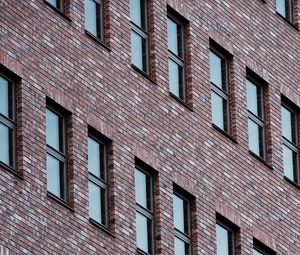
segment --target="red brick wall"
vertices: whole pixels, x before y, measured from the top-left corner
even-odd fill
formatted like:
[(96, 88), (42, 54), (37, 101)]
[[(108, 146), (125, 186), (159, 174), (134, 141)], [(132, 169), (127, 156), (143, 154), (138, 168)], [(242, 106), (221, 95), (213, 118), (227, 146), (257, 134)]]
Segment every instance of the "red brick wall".
[[(151, 77), (157, 84), (151, 82), (132, 69), (130, 57), (130, 34), (129, 1), (106, 0), (106, 44), (110, 47), (109, 51), (86, 35), (84, 31), (84, 5), (82, 0), (69, 0), (67, 14), (71, 22), (55, 12), (41, 0), (0, 0), (0, 63), (22, 78), (18, 88), (18, 168), (24, 179), (11, 174), (4, 169), (0, 169), (0, 244), (16, 254), (135, 254), (135, 213), (134, 180), (135, 155), (159, 172), (156, 188), (156, 241), (157, 254), (171, 255), (173, 244), (172, 199), (173, 181), (196, 197), (193, 213), (193, 254), (215, 254), (215, 216), (217, 211), (240, 227), (239, 255), (251, 254), (253, 236), (281, 254), (300, 255), (300, 210), (299, 190), (283, 179), (280, 102), (282, 93), (300, 107), (300, 74), (299, 69), (300, 49), (300, 32), (276, 14), (275, 0), (253, 0), (227, 1), (150, 0), (151, 34)], [(47, 196), (45, 162), (45, 114), (46, 96), (54, 100), (72, 113), (69, 135), (69, 189), (73, 211), (62, 206)], [(88, 220), (87, 144), (88, 124), (98, 130), (113, 141), (110, 171), (110, 205), (111, 235), (90, 224)], [(167, 3), (189, 21), (189, 86), (193, 112), (169, 96), (168, 85), (166, 23)], [(210, 37), (233, 55), (231, 72), (232, 102), (231, 108), (233, 136), (237, 143), (230, 140), (213, 128), (211, 124), (209, 71), (208, 53)], [(246, 66), (269, 82), (267, 103), (268, 123), (268, 147), (271, 169), (249, 154), (248, 149), (246, 96), (245, 82)]]

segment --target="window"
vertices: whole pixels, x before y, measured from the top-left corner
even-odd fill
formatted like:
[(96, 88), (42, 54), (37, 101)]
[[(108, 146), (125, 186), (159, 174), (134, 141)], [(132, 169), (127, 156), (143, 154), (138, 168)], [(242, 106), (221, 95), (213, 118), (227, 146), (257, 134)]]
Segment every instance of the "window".
[(88, 140), (88, 172), (89, 204), (89, 214), (90, 220), (102, 225), (108, 228), (108, 192), (107, 169), (107, 157), (108, 143), (107, 139), (103, 138), (96, 134), (97, 133), (90, 130)]
[(276, 252), (275, 252), (268, 247), (262, 243), (255, 239), (253, 241), (253, 255), (276, 255)]
[(104, 15), (103, 0), (85, 0), (85, 25), (87, 32), (102, 41), (104, 41)]
[(276, 0), (276, 9), (279, 14), (285, 18), (290, 22), (292, 23), (293, 21), (293, 0)]
[(249, 150), (258, 156), (265, 160), (266, 160), (266, 154), (265, 133), (265, 124), (264, 101), (264, 89), (262, 85), (259, 81), (249, 76), (246, 81), (248, 117), (248, 138)]
[(228, 72), (228, 56), (223, 52), (214, 47), (212, 45), (209, 53), (210, 67), (210, 72), (211, 94), (212, 120), (212, 123), (219, 128), (227, 133), (230, 133), (229, 114), (229, 96), (228, 89), (229, 91)]
[(62, 12), (64, 12), (64, 0), (47, 0), (52, 6), (56, 8)]
[(191, 253), (191, 223), (190, 210), (191, 212), (190, 205), (190, 201), (179, 193), (175, 191), (173, 195), (173, 210), (174, 232), (174, 254), (177, 255), (190, 255)]
[(48, 191), (53, 195), (62, 200), (66, 202), (67, 200), (67, 162), (66, 157), (67, 153), (66, 142), (66, 119), (64, 115), (60, 109), (49, 104), (48, 103), (46, 110), (46, 141), (47, 145), (46, 150), (47, 184)]
[(217, 251), (217, 255), (234, 255), (235, 253), (235, 235), (239, 229), (234, 224), (230, 222), (226, 219), (221, 216), (217, 215), (216, 233)]
[(149, 73), (148, 46), (148, 32), (147, 9), (147, 0), (130, 0), (130, 8), (131, 30), (131, 45), (132, 63), (133, 65), (147, 74)]
[(168, 48), (169, 56), (168, 60), (169, 78), (169, 88), (171, 93), (185, 102), (186, 102), (186, 93), (185, 70), (185, 32), (183, 23), (177, 17), (173, 15), (169, 11), (167, 19), (168, 41)]
[(298, 139), (297, 132), (298, 128), (297, 121), (298, 123), (296, 112), (293, 107), (288, 104), (284, 102), (281, 107), (282, 123), (283, 148), (283, 155), (284, 175), (289, 179), (299, 184), (299, 177), (298, 168), (299, 170), (298, 161)]
[(15, 110), (14, 103), (15, 99), (14, 90), (14, 86), (11, 80), (0, 74), (0, 163), (4, 164), (4, 165), (14, 169), (15, 167), (15, 133), (16, 129), (15, 120)]
[(147, 172), (143, 168), (136, 167), (135, 172), (135, 186), (136, 208), (136, 234), (137, 248), (140, 253), (145, 254), (154, 254), (154, 214), (153, 181), (153, 177)]

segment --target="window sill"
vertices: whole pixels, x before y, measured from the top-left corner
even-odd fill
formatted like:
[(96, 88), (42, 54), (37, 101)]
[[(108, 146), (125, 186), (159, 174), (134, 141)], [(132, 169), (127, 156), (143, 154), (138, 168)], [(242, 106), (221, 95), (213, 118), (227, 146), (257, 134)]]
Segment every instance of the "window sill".
[(69, 22), (73, 21), (63, 12), (59, 9), (50, 4), (47, 0), (43, 0), (45, 4), (61, 16)]
[(56, 196), (50, 192), (48, 190), (47, 195), (47, 196), (56, 202), (72, 212), (75, 212), (75, 210), (71, 207), (64, 201)]
[(11, 167), (1, 162), (0, 163), (0, 168), (5, 170), (18, 178), (22, 180), (24, 180), (23, 174), (22, 176), (18, 171)]
[(89, 217), (89, 222), (96, 227), (100, 229), (110, 236), (114, 238), (116, 237), (114, 234), (109, 231), (109, 229), (108, 229), (103, 225), (97, 222), (90, 218)]
[(149, 255), (149, 253), (147, 253), (138, 248), (137, 249), (137, 254), (140, 255)]
[(147, 79), (152, 83), (156, 85), (157, 85), (157, 83), (151, 79), (151, 77), (146, 73), (142, 70), (138, 68), (138, 67), (133, 64), (131, 64), (132, 68), (138, 73)]
[(262, 163), (266, 166), (271, 170), (273, 170), (273, 167), (268, 164), (265, 160), (251, 151), (249, 150), (250, 155), (252, 156)]
[(99, 44), (108, 51), (111, 52), (111, 50), (102, 40), (95, 36), (87, 30), (85, 30), (85, 34), (90, 38), (94, 40), (95, 42)]
[(276, 14), (280, 17), (287, 23), (291, 26), (297, 31), (299, 31), (299, 29), (296, 25), (295, 27), (295, 24), (294, 24), (279, 13), (277, 11)]
[(299, 190), (300, 190), (300, 188), (299, 184), (296, 183), (290, 179), (288, 177), (284, 176), (285, 181), (286, 181), (290, 184), (292, 185)]
[(234, 143), (238, 144), (238, 143), (230, 134), (223, 130), (213, 123), (212, 122), (212, 127), (215, 129), (223, 135), (225, 136)]
[(192, 112), (194, 112), (193, 108), (191, 107), (185, 102), (181, 99), (179, 98), (171, 92), (169, 92), (169, 95), (173, 98), (178, 102), (184, 106)]

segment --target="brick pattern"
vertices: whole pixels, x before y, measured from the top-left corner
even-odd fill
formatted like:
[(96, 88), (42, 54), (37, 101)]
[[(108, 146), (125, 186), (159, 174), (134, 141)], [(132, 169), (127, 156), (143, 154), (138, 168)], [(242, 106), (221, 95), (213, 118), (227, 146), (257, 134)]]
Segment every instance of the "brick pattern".
[[(11, 1), (1, 0), (0, 5), (0, 63), (22, 78), (18, 85), (18, 131), (18, 158), (17, 163), (23, 179), (2, 168), (0, 170), (0, 242), (3, 252), (14, 254), (116, 254), (129, 255), (136, 254), (135, 235), (135, 207), (134, 178), (135, 156), (158, 171), (155, 190), (156, 234), (156, 254), (173, 255), (173, 218), (172, 205), (173, 181), (196, 197), (192, 213), (193, 227), (193, 254), (215, 255), (215, 218), (218, 211), (241, 228), (238, 245), (238, 255), (251, 254), (253, 237), (262, 241), (280, 254), (300, 255), (300, 241), (299, 190), (283, 180), (281, 123), (280, 106), (282, 93), (300, 107), (299, 70), (300, 48), (300, 33), (276, 14), (275, 0), (227, 1), (150, 0), (150, 33), (151, 77), (156, 85), (131, 68), (129, 1), (105, 0), (105, 42), (109, 50), (87, 36), (84, 30), (84, 0), (68, 0), (68, 16), (70, 21), (45, 4), (43, 0)], [(46, 172), (45, 108), (47, 96), (72, 113), (68, 129), (69, 144), (68, 149), (70, 205), (74, 211), (47, 197)], [(109, 170), (110, 232), (106, 232), (89, 223), (88, 215), (87, 128), (89, 124), (113, 141)], [(169, 96), (167, 61), (167, 3), (189, 21), (189, 66), (193, 112)], [(233, 55), (233, 66), (230, 72), (232, 91), (231, 113), (234, 142), (211, 127), (209, 68), (208, 55), (210, 37)], [(268, 149), (272, 170), (248, 153), (246, 91), (246, 67), (250, 68), (268, 82), (267, 116), (268, 120)]]

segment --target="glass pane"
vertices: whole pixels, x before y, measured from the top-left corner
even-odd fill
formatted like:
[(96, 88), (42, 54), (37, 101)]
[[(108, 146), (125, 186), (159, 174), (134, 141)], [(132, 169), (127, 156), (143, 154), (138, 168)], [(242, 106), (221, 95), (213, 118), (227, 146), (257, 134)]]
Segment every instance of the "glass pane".
[(217, 247), (217, 255), (229, 255), (229, 246), (228, 242), (229, 238), (228, 234), (229, 234), (227, 230), (218, 224), (216, 225), (216, 229)]
[(185, 233), (185, 207), (184, 200), (174, 194), (173, 197), (173, 211), (174, 223), (174, 227), (184, 233)]
[(137, 212), (136, 215), (136, 231), (137, 247), (143, 251), (147, 253), (149, 252), (149, 241), (148, 232), (149, 234), (148, 227), (148, 219), (144, 216), (141, 214)]
[(174, 254), (177, 255), (186, 255), (186, 245), (183, 241), (176, 237), (174, 239)]
[(288, 0), (276, 0), (276, 8), (277, 12), (283, 16), (284, 17), (288, 16), (286, 14), (286, 1)]
[(58, 4), (59, 0), (48, 0), (49, 3), (55, 7), (58, 8)]
[(93, 0), (85, 0), (85, 26), (87, 31), (88, 31), (95, 36), (97, 36), (97, 15), (96, 2)]
[(174, 95), (178, 97), (180, 96), (179, 89), (179, 78), (180, 80), (179, 68), (178, 64), (177, 64), (173, 61), (170, 58), (169, 61), (169, 82), (170, 92), (174, 94)]
[(295, 160), (294, 160), (296, 156), (294, 152), (292, 150), (285, 146), (283, 146), (283, 157), (284, 171), (284, 175), (291, 180), (294, 180), (294, 174), (295, 164)]
[(264, 254), (260, 252), (255, 249), (253, 249), (253, 255), (262, 255)]
[(259, 125), (252, 121), (253, 120), (248, 119), (248, 135), (249, 149), (257, 155), (260, 156), (260, 129)]
[(131, 31), (131, 46), (132, 62), (135, 66), (144, 71), (147, 72), (146, 65), (146, 59), (145, 61), (146, 55), (146, 40), (144, 39), (139, 35), (133, 31)]
[(8, 81), (0, 76), (0, 113), (5, 116), (9, 118), (11, 118), (11, 117), (9, 113), (9, 102), (9, 85)]
[(258, 95), (257, 86), (253, 84), (253, 83), (248, 80), (246, 81), (247, 91), (247, 100), (248, 110), (250, 111), (257, 116), (259, 116), (258, 107), (259, 102), (258, 101)]
[(136, 201), (139, 205), (144, 207), (145, 208), (149, 209), (147, 203), (147, 195), (148, 197), (147, 190), (147, 176), (143, 173), (140, 171), (136, 169), (135, 172), (135, 189)]
[(215, 85), (222, 89), (226, 90), (223, 85), (222, 64), (222, 59), (214, 53), (211, 50), (209, 54), (210, 64), (210, 81)]
[[(103, 203), (102, 199), (104, 198), (104, 192), (100, 187), (93, 183), (94, 182), (89, 181), (89, 217), (99, 223), (104, 224), (102, 214), (102, 210), (105, 208), (102, 208)], [(101, 197), (101, 193), (103, 193), (102, 195)]]
[(175, 54), (179, 56), (179, 49), (178, 44), (179, 46), (178, 36), (179, 30), (178, 32), (178, 27), (177, 23), (175, 23), (172, 19), (168, 18), (168, 49), (174, 53)]
[(93, 139), (89, 137), (88, 140), (88, 166), (89, 172), (99, 178), (104, 179), (104, 173), (103, 169), (101, 169), (102, 164), (100, 163), (105, 159), (101, 158), (104, 156), (103, 151), (103, 145), (99, 143)]
[(48, 154), (47, 155), (47, 162), (46, 160), (47, 166), (47, 187), (50, 192), (58, 197), (61, 197), (61, 165), (60, 161)]
[(131, 21), (135, 23), (137, 26), (142, 27), (141, 6), (141, 0), (130, 0), (130, 15)]
[(224, 111), (226, 108), (225, 100), (217, 94), (216, 93), (212, 91), (211, 93), (211, 97), (212, 115), (212, 122), (220, 128), (226, 131), (227, 131), (225, 127), (225, 120), (226, 116)]
[(289, 111), (289, 110), (282, 106), (281, 108), (282, 120), (282, 133), (284, 137), (290, 141), (294, 142), (293, 135), (293, 124), (294, 114)]
[(6, 165), (10, 165), (11, 160), (10, 159), (10, 143), (13, 141), (10, 141), (10, 129), (6, 126), (0, 123), (0, 161), (6, 164)]
[(60, 142), (60, 117), (56, 114), (48, 109), (46, 109), (46, 140), (47, 144), (58, 151), (62, 150), (61, 149)]

